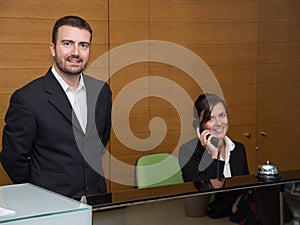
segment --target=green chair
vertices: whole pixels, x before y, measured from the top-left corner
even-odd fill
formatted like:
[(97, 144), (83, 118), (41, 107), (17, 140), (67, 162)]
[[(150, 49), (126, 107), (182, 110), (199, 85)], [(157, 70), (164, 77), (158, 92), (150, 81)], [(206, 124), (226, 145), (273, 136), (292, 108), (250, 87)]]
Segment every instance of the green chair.
[(182, 176), (181, 169), (179, 165), (178, 159), (177, 157), (167, 153), (154, 153), (156, 154), (151, 154), (140, 157), (137, 161), (136, 166), (136, 184), (137, 188), (143, 188), (159, 186), (174, 184), (182, 183), (184, 182)]
[[(136, 182), (137, 188), (145, 188), (159, 186), (174, 184), (183, 183), (182, 173), (179, 165), (178, 158), (170, 154), (166, 153), (157, 153), (143, 156), (139, 158), (136, 164)], [(187, 197), (183, 199), (184, 209), (185, 215), (191, 217), (200, 217), (206, 215), (206, 211), (208, 206), (210, 195), (201, 195), (197, 196), (193, 196)]]

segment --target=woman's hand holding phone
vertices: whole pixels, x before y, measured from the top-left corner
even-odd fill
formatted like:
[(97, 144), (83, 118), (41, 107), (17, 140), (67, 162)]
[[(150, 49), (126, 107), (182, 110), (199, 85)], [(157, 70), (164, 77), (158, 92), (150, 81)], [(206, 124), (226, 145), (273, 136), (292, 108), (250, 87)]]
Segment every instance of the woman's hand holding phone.
[(199, 127), (196, 128), (198, 138), (200, 141), (203, 147), (205, 147), (208, 151), (211, 154), (212, 158), (217, 159), (218, 151), (218, 144), (219, 140), (216, 137), (212, 136), (211, 131), (209, 130), (199, 129)]

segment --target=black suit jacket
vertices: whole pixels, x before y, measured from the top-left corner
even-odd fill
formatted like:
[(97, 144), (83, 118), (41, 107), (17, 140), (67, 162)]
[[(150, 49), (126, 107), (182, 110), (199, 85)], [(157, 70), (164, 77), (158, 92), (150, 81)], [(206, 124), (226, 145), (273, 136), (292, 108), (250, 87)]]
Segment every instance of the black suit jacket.
[[(209, 154), (201, 144), (197, 137), (184, 144), (180, 147), (179, 154), (179, 162), (182, 169), (182, 173), (184, 181), (196, 181), (207, 180), (212, 179), (217, 177), (217, 172), (216, 165), (217, 160), (212, 160)], [(245, 149), (244, 145), (234, 140), (235, 147), (233, 151), (231, 151), (229, 162), (232, 176), (245, 175), (249, 174), (248, 166), (247, 161)], [(225, 162), (221, 161), (220, 168), (220, 172), (223, 174), (224, 163)]]
[[(108, 85), (104, 82), (85, 75), (83, 77), (87, 93), (88, 117), (86, 133), (83, 132), (75, 115), (72, 110), (72, 107), (64, 91), (50, 70), (49, 70), (46, 75), (31, 82), (22, 88), (13, 93), (5, 119), (6, 124), (3, 133), (3, 140), (1, 158), (1, 162), (8, 175), (14, 183), (20, 183), (29, 182), (64, 195), (70, 197), (77, 198), (84, 195), (106, 192), (106, 186), (102, 166), (102, 156), (105, 151), (105, 146), (108, 142), (110, 136), (111, 122), (111, 91)], [(103, 144), (99, 144), (99, 138), (99, 136)]]

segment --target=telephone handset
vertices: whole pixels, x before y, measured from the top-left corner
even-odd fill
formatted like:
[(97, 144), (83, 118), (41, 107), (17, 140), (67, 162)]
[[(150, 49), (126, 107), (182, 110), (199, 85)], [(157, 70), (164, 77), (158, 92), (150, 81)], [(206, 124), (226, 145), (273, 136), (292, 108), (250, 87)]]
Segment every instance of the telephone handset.
[[(211, 139), (211, 143), (214, 147), (218, 148), (218, 139), (216, 137), (212, 137)], [(205, 129), (201, 126), (198, 126), (201, 128), (199, 130), (201, 134), (204, 130)], [(207, 137), (208, 138), (210, 135), (207, 136)]]
[[(222, 177), (224, 176), (220, 175), (221, 170), (220, 172), (220, 147), (219, 149), (218, 144), (219, 140), (215, 137), (212, 137), (210, 140), (212, 145), (218, 149), (217, 161), (216, 168), (217, 175), (217, 179), (221, 181), (223, 180)], [(199, 129), (199, 130), (201, 134), (204, 130), (204, 128), (198, 123), (197, 122), (197, 126)], [(207, 137), (208, 138), (210, 135), (207, 136)]]

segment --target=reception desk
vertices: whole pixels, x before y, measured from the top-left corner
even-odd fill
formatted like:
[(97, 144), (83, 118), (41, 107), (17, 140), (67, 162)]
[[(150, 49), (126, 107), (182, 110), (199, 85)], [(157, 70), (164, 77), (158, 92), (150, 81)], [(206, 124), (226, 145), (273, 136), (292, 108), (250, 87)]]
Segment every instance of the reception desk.
[(193, 195), (201, 195), (213, 193), (237, 190), (243, 190), (253, 188), (273, 186), (283, 185), (289, 183), (296, 182), (300, 182), (300, 169), (295, 170), (280, 171), (280, 179), (268, 182), (262, 182), (258, 181), (254, 175), (247, 175), (232, 177), (226, 179), (224, 187), (219, 189), (215, 189), (209, 188), (199, 182), (187, 182), (178, 184), (163, 186), (154, 187), (148, 188), (134, 189), (98, 195), (87, 196), (87, 204), (92, 205), (94, 211), (102, 210), (131, 205), (147, 202), (159, 201), (177, 198), (180, 198)]
[(280, 221), (279, 224), (284, 224), (283, 217), (284, 219), (283, 202), (283, 198), (284, 184), (296, 182), (300, 182), (300, 169), (297, 170), (281, 171), (280, 174), (281, 179), (268, 182), (264, 182), (258, 181), (254, 175), (239, 176), (226, 179), (224, 187), (219, 189), (213, 189), (206, 187), (203, 183), (195, 182), (197, 183), (189, 182), (179, 184), (155, 187), (130, 190), (112, 193), (109, 193), (101, 195), (87, 196), (87, 203), (93, 206), (93, 211), (97, 213), (101, 219), (101, 210), (105, 214), (110, 209), (118, 209), (123, 208), (128, 210), (128, 207), (149, 204), (177, 199), (183, 199), (187, 197), (194, 196), (205, 195), (213, 193), (224, 192), (236, 190), (244, 190), (253, 188), (274, 187), (281, 187), (281, 192), (278, 193), (279, 205), (277, 208), (281, 211), (278, 212)]
[[(153, 209), (158, 209), (157, 213), (161, 213), (163, 218), (171, 217), (170, 211), (179, 210), (181, 201), (188, 197), (205, 195), (214, 193), (265, 187), (283, 187), (286, 183), (300, 182), (300, 169), (297, 170), (281, 171), (280, 174), (281, 179), (269, 182), (259, 182), (254, 175), (239, 176), (226, 179), (224, 187), (219, 189), (212, 189), (198, 182), (194, 183), (192, 182), (163, 186), (130, 190), (104, 194), (100, 195), (86, 196), (87, 204), (76, 201), (35, 186), (30, 184), (9, 185), (0, 187), (0, 207), (14, 211), (15, 214), (4, 216), (0, 216), (0, 224), (11, 225), (33, 225), (37, 224), (42, 225), (54, 224), (75, 225), (87, 225), (92, 224), (92, 211), (94, 219), (94, 225), (101, 224), (106, 224), (107, 221), (111, 224), (135, 224), (131, 221), (146, 211), (151, 211), (150, 215), (152, 215)], [(284, 224), (283, 219), (283, 209), (282, 205), (283, 199), (283, 192), (279, 193), (280, 224)], [(113, 219), (121, 218), (117, 223), (111, 223), (107, 219)], [(159, 204), (175, 201), (176, 204)], [(190, 221), (188, 217), (184, 223)], [(132, 212), (132, 217), (127, 213)], [(141, 210), (139, 215), (137, 210)], [(122, 215), (119, 218), (117, 214)]]
[[(19, 184), (17, 185), (9, 185), (0, 187), (0, 206), (2, 210), (2, 216), (0, 213), (0, 224), (7, 225), (48, 225), (52, 224), (75, 225), (92, 225), (92, 207), (87, 205), (54, 193), (30, 184)], [(4, 215), (5, 212), (10, 212), (10, 214)], [(4, 211), (9, 210), (11, 211)]]

